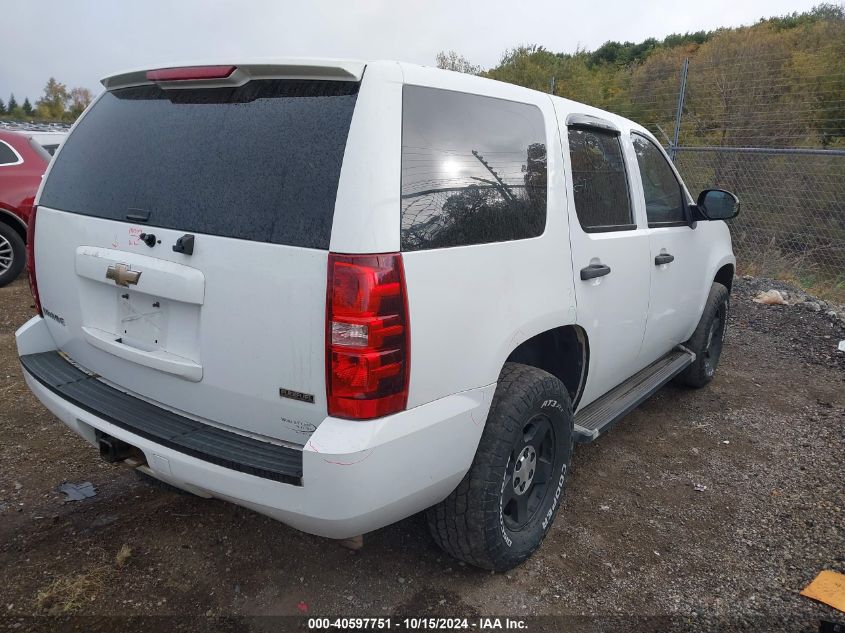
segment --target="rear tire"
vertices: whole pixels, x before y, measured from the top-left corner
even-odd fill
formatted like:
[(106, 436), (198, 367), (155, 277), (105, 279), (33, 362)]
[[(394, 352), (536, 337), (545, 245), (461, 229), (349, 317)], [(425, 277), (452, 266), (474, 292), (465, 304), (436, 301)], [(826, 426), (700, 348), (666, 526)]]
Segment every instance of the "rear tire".
[(0, 287), (7, 285), (16, 279), (24, 267), (26, 256), (25, 243), (17, 231), (12, 227), (4, 223), (0, 223)]
[(712, 286), (699, 323), (693, 335), (684, 345), (696, 354), (696, 360), (676, 377), (675, 381), (680, 384), (695, 388), (703, 387), (710, 382), (713, 378), (720, 359), (727, 322), (729, 303), (729, 290), (721, 284), (714, 282)]
[(550, 528), (559, 507), (570, 465), (573, 446), (573, 417), (570, 396), (561, 381), (545, 371), (517, 363), (506, 363), (499, 380), (485, 427), (472, 466), (454, 492), (442, 502), (427, 511), (428, 525), (433, 538), (444, 551), (462, 561), (485, 569), (504, 571), (521, 564), (537, 549)]

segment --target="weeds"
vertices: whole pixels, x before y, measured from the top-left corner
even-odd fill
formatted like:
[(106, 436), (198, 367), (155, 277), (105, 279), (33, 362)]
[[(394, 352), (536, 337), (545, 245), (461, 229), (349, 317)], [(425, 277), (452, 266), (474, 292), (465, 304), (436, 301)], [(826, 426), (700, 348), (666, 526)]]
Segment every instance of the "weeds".
[(117, 553), (113, 563), (104, 563), (93, 567), (85, 572), (70, 576), (56, 578), (45, 588), (37, 593), (35, 601), (38, 610), (49, 615), (63, 615), (79, 611), (85, 604), (95, 600), (99, 593), (113, 581), (121, 568), (126, 566), (132, 554), (132, 550), (125, 543)]
[(777, 247), (773, 238), (765, 248), (755, 249), (754, 252), (740, 251), (737, 255), (738, 274), (770, 278), (792, 283), (812, 295), (838, 303), (845, 303), (845, 270), (835, 273), (828, 272), (817, 264), (817, 253), (810, 251), (787, 253)]

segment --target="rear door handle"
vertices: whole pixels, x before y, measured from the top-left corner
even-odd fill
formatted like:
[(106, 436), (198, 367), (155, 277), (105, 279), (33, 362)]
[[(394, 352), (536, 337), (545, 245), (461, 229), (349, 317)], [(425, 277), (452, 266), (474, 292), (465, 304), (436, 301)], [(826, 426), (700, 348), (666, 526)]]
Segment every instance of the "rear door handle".
[(592, 264), (580, 270), (580, 276), (581, 280), (589, 280), (607, 275), (611, 272), (611, 268), (609, 266), (602, 264)]
[(655, 265), (661, 265), (670, 263), (674, 261), (674, 256), (670, 254), (660, 254), (655, 257)]

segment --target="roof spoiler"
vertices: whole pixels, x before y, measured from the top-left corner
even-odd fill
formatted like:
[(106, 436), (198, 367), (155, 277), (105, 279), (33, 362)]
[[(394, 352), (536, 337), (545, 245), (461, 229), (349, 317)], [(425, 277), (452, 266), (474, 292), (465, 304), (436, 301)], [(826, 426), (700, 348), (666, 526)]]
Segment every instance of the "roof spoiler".
[[(101, 83), (108, 90), (156, 83), (170, 89), (189, 88), (238, 87), (253, 79), (290, 79), (311, 80), (360, 81), (366, 65), (362, 62), (309, 60), (292, 60), (282, 62), (256, 62), (240, 64), (211, 65), (207, 64), (180, 64), (158, 69), (141, 69), (119, 73), (102, 79)], [(198, 70), (196, 79), (168, 79), (179, 75), (170, 71), (189, 68)], [(227, 68), (232, 70), (224, 75), (208, 77), (216, 73), (204, 73), (203, 69)]]

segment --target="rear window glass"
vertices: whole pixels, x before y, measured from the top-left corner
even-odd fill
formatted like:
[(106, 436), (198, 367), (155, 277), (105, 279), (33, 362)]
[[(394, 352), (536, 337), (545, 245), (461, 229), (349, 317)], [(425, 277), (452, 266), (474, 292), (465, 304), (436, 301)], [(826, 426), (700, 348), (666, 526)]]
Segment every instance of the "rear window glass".
[(149, 215), (148, 225), (258, 241), (322, 249), (328, 249), (340, 170), (359, 84), (352, 82), (283, 80), (255, 80), (237, 88), (163, 90), (154, 84), (107, 92), (82, 119), (57, 156), (39, 202), (46, 207), (125, 222), (127, 215)]
[(12, 148), (7, 144), (3, 141), (0, 141), (0, 165), (5, 165), (9, 164), (18, 163), (19, 159), (18, 156)]
[(536, 106), (487, 97), (424, 87), (405, 86), (403, 91), (402, 170), (401, 199), (401, 244), (403, 250), (418, 250), (514, 240), (538, 236), (544, 231), (546, 219), (547, 165), (544, 117)]

